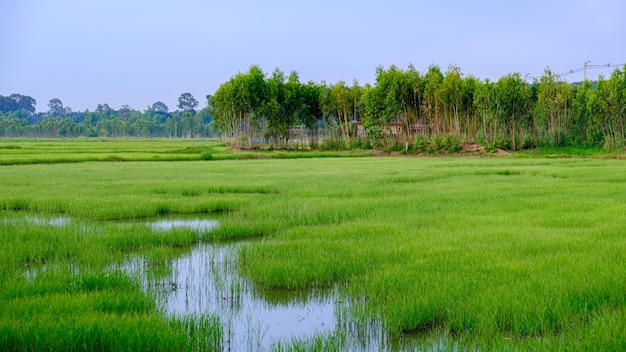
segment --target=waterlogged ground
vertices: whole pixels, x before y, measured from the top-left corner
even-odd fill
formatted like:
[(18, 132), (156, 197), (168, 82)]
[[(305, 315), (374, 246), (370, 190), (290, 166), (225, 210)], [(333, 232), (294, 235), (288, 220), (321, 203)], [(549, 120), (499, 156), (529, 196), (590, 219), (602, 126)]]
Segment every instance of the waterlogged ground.
[[(223, 243), (203, 243), (193, 248), (191, 252), (167, 263), (171, 270), (164, 276), (153, 275), (150, 267), (155, 264), (139, 256), (132, 257), (122, 267), (126, 272), (140, 280), (143, 289), (155, 295), (158, 305), (169, 315), (192, 315), (207, 314), (218, 315), (224, 326), (224, 350), (232, 351), (263, 350), (270, 351), (280, 340), (283, 344), (295, 338), (302, 339), (337, 332), (340, 324), (345, 329), (349, 324), (344, 323), (347, 301), (340, 297), (339, 288), (303, 291), (256, 291), (249, 280), (239, 275), (237, 260), (239, 248), (247, 241), (231, 241)], [(189, 227), (200, 233), (209, 231), (218, 225), (218, 221), (197, 219), (167, 219), (147, 223), (154, 231), (167, 231), (179, 227)], [(364, 350), (377, 349), (383, 345), (384, 338), (380, 324), (373, 323), (364, 338), (362, 329), (353, 329), (344, 337), (355, 346), (362, 346)]]
[(239, 276), (237, 268), (237, 252), (241, 243), (230, 243), (226, 244), (202, 244), (194, 248), (190, 253), (168, 263), (171, 267), (171, 274), (166, 277), (150, 277), (149, 270), (150, 263), (139, 257), (132, 258), (124, 267), (132, 275), (138, 276), (144, 289), (155, 294), (159, 305), (170, 315), (190, 315), (207, 313), (219, 316), (225, 327), (224, 349), (242, 351), (251, 349), (258, 350), (268, 350), (273, 341), (289, 339), (295, 336), (304, 336), (327, 332), (335, 329), (335, 296), (330, 292), (320, 292), (300, 293), (276, 292), (264, 297), (255, 291), (249, 281)]
[[(326, 335), (339, 334), (346, 349), (358, 351), (399, 349), (391, 347), (379, 321), (373, 321), (365, 326), (352, 321), (349, 315), (350, 302), (341, 296), (341, 288), (304, 290), (300, 291), (282, 290), (256, 290), (250, 281), (239, 274), (237, 263), (239, 249), (251, 240), (201, 243), (186, 254), (171, 260), (155, 262), (136, 254), (120, 265), (114, 266), (113, 270), (122, 270), (139, 281), (143, 290), (155, 297), (158, 306), (169, 316), (190, 317), (207, 314), (219, 317), (224, 329), (223, 349), (229, 351), (269, 351), (290, 344), (295, 339), (302, 341)], [(202, 235), (220, 225), (217, 220), (193, 218), (173, 218), (148, 221), (144, 224), (154, 231), (170, 231), (181, 228), (188, 228)], [(33, 216), (27, 218), (30, 223), (39, 226), (65, 227), (73, 223), (70, 217), (47, 217)], [(41, 270), (49, 270), (48, 265), (26, 268), (23, 275), (29, 280), (33, 280)], [(79, 268), (73, 268), (76, 275), (80, 273)], [(407, 347), (405, 340), (400, 346)]]
[[(78, 344), (89, 346), (106, 342), (110, 350), (195, 350), (273, 348), (289, 350), (295, 337), (299, 350), (327, 350), (330, 345), (339, 350), (416, 350), (388, 340), (405, 331), (436, 335), (417, 337), (419, 350), (463, 349), (504, 350), (625, 350), (626, 312), (625, 279), (626, 165), (623, 161), (586, 158), (334, 158), (275, 160), (267, 159), (184, 162), (92, 162), (6, 166), (0, 167), (0, 250), (1, 294), (0, 345), (11, 350), (76, 350)], [(249, 298), (259, 301), (263, 318), (276, 308), (308, 302), (332, 309), (323, 331), (319, 322), (306, 336), (270, 337), (272, 321), (247, 319), (258, 310), (249, 307)], [(206, 222), (206, 238), (179, 226), (187, 223), (151, 224), (150, 216), (200, 214), (219, 217), (220, 227)], [(258, 242), (244, 242), (206, 247), (208, 238), (251, 238), (263, 238)], [(288, 326), (313, 321), (318, 316), (289, 312)], [(309, 290), (281, 297), (260, 288), (269, 287)], [(378, 311), (384, 319), (384, 329), (367, 314)], [(204, 281), (219, 279), (216, 290), (203, 289)], [(124, 264), (137, 280), (111, 266)], [(212, 317), (222, 306), (230, 318)], [(350, 345), (344, 335), (356, 336), (357, 343)], [(310, 287), (332, 287), (331, 291), (312, 291)], [(236, 331), (239, 326), (248, 326), (245, 336)], [(245, 278), (223, 274), (230, 269)], [(392, 337), (382, 339), (380, 331), (387, 331)], [(341, 294), (349, 295), (353, 301), (344, 301)], [(245, 316), (237, 321), (231, 312)]]

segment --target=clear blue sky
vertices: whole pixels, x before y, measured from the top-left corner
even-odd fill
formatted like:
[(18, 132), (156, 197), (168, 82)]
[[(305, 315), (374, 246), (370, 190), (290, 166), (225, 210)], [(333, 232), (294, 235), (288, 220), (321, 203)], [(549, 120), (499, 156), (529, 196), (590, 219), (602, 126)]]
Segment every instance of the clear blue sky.
[[(580, 67), (589, 60), (593, 63), (626, 63), (626, 0), (592, 0), (464, 1), (459, 0), (419, 1), (402, 0), (374, 1), (321, 0), (315, 1), (176, 0), (0, 0), (0, 95), (23, 94), (37, 99), (37, 111), (47, 111), (49, 99), (57, 98), (75, 111), (94, 110), (99, 103), (107, 103), (116, 110), (124, 103), (140, 111), (161, 100), (173, 111), (181, 94), (188, 91), (205, 107), (205, 97), (238, 72), (245, 72), (253, 64), (258, 64), (268, 75), (277, 67), (285, 72), (298, 71), (301, 81), (334, 83), (340, 80), (373, 84), (376, 66), (405, 68), (411, 63), (422, 73), (432, 64), (437, 64), (445, 71), (450, 63), (459, 66), (464, 74), (494, 80), (513, 72), (538, 76), (548, 67), (559, 73)], [(602, 74), (608, 77), (613, 69), (588, 70), (590, 79)], [(570, 81), (583, 80), (580, 73), (563, 77)]]

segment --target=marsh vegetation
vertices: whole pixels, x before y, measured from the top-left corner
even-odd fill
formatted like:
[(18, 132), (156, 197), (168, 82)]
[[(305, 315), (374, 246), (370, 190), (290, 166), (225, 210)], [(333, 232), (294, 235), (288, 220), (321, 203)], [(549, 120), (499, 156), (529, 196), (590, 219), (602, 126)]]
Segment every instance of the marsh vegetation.
[[(200, 267), (223, 261), (238, 277), (220, 298), (243, 297), (244, 288), (268, 307), (311, 299), (333, 306), (332, 328), (277, 339), (262, 348), (281, 350), (366, 350), (376, 335), (378, 350), (414, 349), (583, 350), (623, 350), (626, 346), (626, 242), (623, 227), (625, 220), (626, 166), (622, 161), (591, 158), (494, 157), (490, 158), (362, 158), (236, 159), (232, 157), (175, 161), (129, 161), (136, 151), (110, 153), (124, 162), (96, 160), (66, 163), (30, 163), (26, 161), (53, 157), (22, 152), (36, 141), (5, 140), (15, 148), (2, 149), (0, 173), (0, 283), (0, 346), (7, 350), (220, 350), (226, 348), (229, 324), (212, 309), (191, 309), (183, 314), (172, 314), (165, 303), (172, 293), (172, 282), (184, 294)], [(192, 226), (174, 226), (165, 230), (149, 225), (163, 217), (217, 220), (220, 225), (199, 231)], [(80, 159), (92, 145), (84, 141), (66, 142), (69, 150), (76, 146), (74, 158)], [(232, 260), (210, 251), (207, 246), (231, 250)], [(194, 141), (197, 156), (203, 147), (219, 150), (219, 146)], [(183, 141), (160, 152), (192, 147)], [(261, 337), (265, 328), (261, 322), (254, 331)], [(21, 159), (19, 166), (7, 161)]]

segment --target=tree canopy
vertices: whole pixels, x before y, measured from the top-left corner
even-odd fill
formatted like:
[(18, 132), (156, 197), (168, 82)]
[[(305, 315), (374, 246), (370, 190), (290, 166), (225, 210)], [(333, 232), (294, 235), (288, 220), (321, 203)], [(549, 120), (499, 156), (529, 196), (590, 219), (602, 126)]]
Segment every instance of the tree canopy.
[(609, 78), (600, 77), (596, 82), (567, 83), (548, 68), (540, 78), (528, 82), (518, 73), (507, 74), (494, 82), (464, 74), (459, 66), (450, 65), (445, 71), (435, 64), (420, 72), (410, 65), (406, 70), (395, 66), (377, 68), (374, 85), (342, 81), (331, 83), (301, 82), (296, 70), (286, 74), (278, 68), (268, 75), (258, 65), (252, 65), (247, 72), (237, 73), (221, 84), (215, 93), (207, 96), (207, 109), (195, 112), (199, 102), (189, 93), (180, 94), (177, 112), (170, 112), (165, 104), (158, 101), (142, 112), (125, 105), (116, 110), (105, 103), (97, 105), (95, 111), (73, 112), (57, 98), (50, 99), (48, 113), (35, 113), (36, 102), (32, 97), (16, 94), (0, 97), (0, 136), (74, 136), (78, 135), (123, 136), (159, 136), (192, 138), (218, 134), (227, 142), (241, 148), (288, 148), (295, 147), (410, 149), (431, 145), (436, 148), (467, 143), (476, 143), (490, 147), (514, 150), (539, 146), (598, 146), (610, 149), (626, 145), (626, 67), (614, 71)]
[(193, 112), (198, 105), (198, 101), (194, 98), (192, 94), (188, 93), (182, 93), (178, 100), (178, 108), (183, 111), (192, 112)]

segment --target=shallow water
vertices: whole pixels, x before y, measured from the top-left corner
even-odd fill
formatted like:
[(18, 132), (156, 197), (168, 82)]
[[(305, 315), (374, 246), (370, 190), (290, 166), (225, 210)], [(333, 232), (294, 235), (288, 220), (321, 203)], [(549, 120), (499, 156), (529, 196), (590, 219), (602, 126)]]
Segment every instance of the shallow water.
[(269, 350), (272, 343), (278, 340), (287, 340), (293, 337), (303, 337), (335, 330), (335, 300), (330, 291), (306, 293), (267, 292), (262, 296), (255, 292), (251, 283), (239, 275), (237, 268), (237, 255), (240, 243), (202, 244), (196, 247), (190, 253), (171, 262), (171, 276), (150, 278), (148, 271), (150, 264), (141, 258), (135, 258), (125, 265), (126, 270), (138, 276), (144, 289), (154, 294), (159, 305), (168, 315), (193, 315), (207, 313), (219, 316), (224, 326), (224, 349), (232, 351), (257, 350)]
[[(341, 287), (326, 289), (263, 291), (256, 290), (251, 281), (239, 275), (237, 260), (240, 247), (249, 244), (250, 240), (202, 243), (181, 257), (163, 262), (153, 262), (141, 256), (132, 256), (120, 266), (116, 266), (114, 270), (121, 269), (138, 280), (143, 290), (154, 296), (159, 307), (169, 316), (194, 316), (205, 314), (218, 316), (223, 326), (224, 336), (222, 344), (224, 351), (269, 351), (279, 341), (283, 347), (295, 338), (301, 341), (321, 335), (339, 333), (342, 337), (340, 349), (352, 351), (371, 351), (406, 350), (416, 340), (403, 338), (390, 341), (379, 320), (371, 319), (367, 324), (359, 324), (350, 315), (350, 310), (356, 306), (341, 296)], [(144, 223), (154, 231), (170, 231), (177, 228), (189, 228), (201, 236), (219, 226), (218, 220), (197, 219), (162, 219)], [(40, 226), (68, 226), (71, 220), (63, 217), (49, 218), (30, 217), (29, 221)], [(25, 270), (24, 276), (31, 281), (44, 267)], [(441, 340), (431, 340), (430, 350), (441, 350)]]
[(214, 220), (200, 219), (196, 218), (194, 219), (164, 219), (156, 221), (150, 222), (148, 224), (152, 229), (154, 231), (168, 231), (177, 228), (188, 228), (200, 234), (206, 233), (210, 231), (219, 225), (218, 221)]
[(27, 218), (27, 221), (33, 224), (40, 226), (48, 225), (51, 226), (62, 227), (67, 225), (71, 223), (71, 219), (67, 217), (54, 217), (48, 218), (36, 216), (32, 216)]

